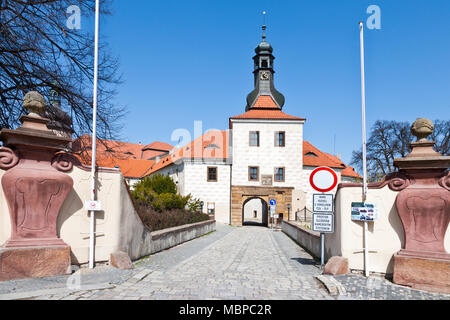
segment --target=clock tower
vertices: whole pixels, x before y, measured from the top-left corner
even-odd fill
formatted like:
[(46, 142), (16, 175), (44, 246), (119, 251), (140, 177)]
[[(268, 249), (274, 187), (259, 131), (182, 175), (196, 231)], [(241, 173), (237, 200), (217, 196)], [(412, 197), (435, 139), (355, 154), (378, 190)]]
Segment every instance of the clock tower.
[(247, 97), (247, 101), (246, 112), (253, 108), (257, 108), (256, 103), (260, 96), (270, 96), (275, 103), (278, 109), (282, 109), (286, 100), (283, 95), (274, 88), (274, 62), (275, 58), (273, 55), (273, 48), (266, 40), (266, 27), (264, 24), (262, 27), (263, 30), (262, 41), (255, 49), (256, 54), (253, 58), (254, 62), (254, 84), (255, 88)]

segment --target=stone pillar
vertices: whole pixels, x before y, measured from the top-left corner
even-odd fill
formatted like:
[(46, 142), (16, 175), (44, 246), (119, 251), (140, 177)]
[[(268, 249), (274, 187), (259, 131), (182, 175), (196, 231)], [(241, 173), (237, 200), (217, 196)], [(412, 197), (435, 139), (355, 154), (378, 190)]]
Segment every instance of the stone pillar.
[(444, 240), (450, 220), (450, 174), (447, 170), (450, 166), (450, 157), (441, 155), (433, 150), (434, 143), (425, 139), (435, 130), (432, 122), (426, 119), (418, 119), (411, 128), (413, 134), (417, 137), (418, 141), (411, 144), (412, 152), (404, 158), (394, 160), (394, 165), (399, 169), (400, 175), (394, 182), (396, 189), (401, 192), (397, 195), (396, 203), (397, 209), (405, 231), (405, 241), (404, 248), (394, 256), (394, 283), (409, 286), (414, 288), (445, 292), (450, 293), (450, 256), (444, 248)]
[(50, 120), (37, 115), (45, 113), (46, 100), (37, 92), (30, 92), (24, 96), (24, 106), (30, 113), (21, 117), (22, 126), (16, 130), (4, 129), (0, 131), (0, 138), (6, 147), (0, 148), (0, 169), (6, 170), (1, 182), (8, 206), (11, 223), (11, 237), (0, 249), (0, 281), (31, 277), (41, 277), (65, 274), (69, 271), (71, 262), (70, 255), (70, 248), (57, 234), (56, 225), (59, 211), (73, 187), (73, 179), (65, 173), (72, 169), (72, 163), (64, 158), (63, 154), (58, 153), (66, 148), (72, 139), (58, 136), (48, 129), (47, 124)]

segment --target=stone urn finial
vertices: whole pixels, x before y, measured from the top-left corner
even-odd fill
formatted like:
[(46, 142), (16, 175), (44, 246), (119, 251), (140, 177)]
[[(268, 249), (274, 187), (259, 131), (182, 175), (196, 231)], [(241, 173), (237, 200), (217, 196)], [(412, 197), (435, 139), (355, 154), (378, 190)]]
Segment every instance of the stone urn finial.
[(434, 126), (432, 121), (428, 119), (423, 118), (419, 118), (412, 124), (411, 128), (411, 132), (416, 138), (417, 136), (417, 142), (423, 142), (428, 141), (427, 137), (432, 134), (434, 130)]
[(30, 113), (30, 115), (34, 115), (36, 116), (45, 112), (47, 103), (43, 96), (39, 93), (35, 91), (31, 91), (27, 93), (26, 93), (23, 100), (23, 104), (24, 108), (28, 110)]

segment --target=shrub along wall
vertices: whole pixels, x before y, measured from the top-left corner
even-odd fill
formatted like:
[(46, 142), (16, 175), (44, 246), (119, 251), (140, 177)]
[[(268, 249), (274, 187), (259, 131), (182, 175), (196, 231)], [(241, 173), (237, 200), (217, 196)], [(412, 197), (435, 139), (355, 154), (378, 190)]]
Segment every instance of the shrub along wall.
[(186, 225), (209, 220), (209, 215), (198, 212), (192, 212), (187, 210), (179, 209), (174, 209), (166, 211), (161, 212), (155, 211), (152, 207), (144, 205), (138, 205), (137, 208), (138, 213), (144, 224), (148, 227), (153, 231), (161, 230), (178, 226)]
[(177, 194), (176, 185), (170, 177), (165, 175), (157, 174), (145, 178), (135, 185), (134, 189), (131, 193), (136, 205), (136, 209), (143, 223), (153, 231), (161, 230), (165, 229), (209, 220), (209, 215), (202, 213), (199, 199), (193, 199), (191, 195), (183, 196)]

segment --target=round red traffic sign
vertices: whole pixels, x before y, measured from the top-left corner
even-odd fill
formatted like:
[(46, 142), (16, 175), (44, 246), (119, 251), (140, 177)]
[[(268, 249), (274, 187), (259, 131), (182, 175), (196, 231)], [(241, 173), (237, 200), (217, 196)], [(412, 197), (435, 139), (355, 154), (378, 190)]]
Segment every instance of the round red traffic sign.
[(328, 192), (334, 189), (337, 185), (338, 181), (338, 177), (336, 173), (331, 168), (325, 167), (319, 167), (312, 172), (310, 176), (310, 183), (312, 187), (316, 190), (320, 192)]

